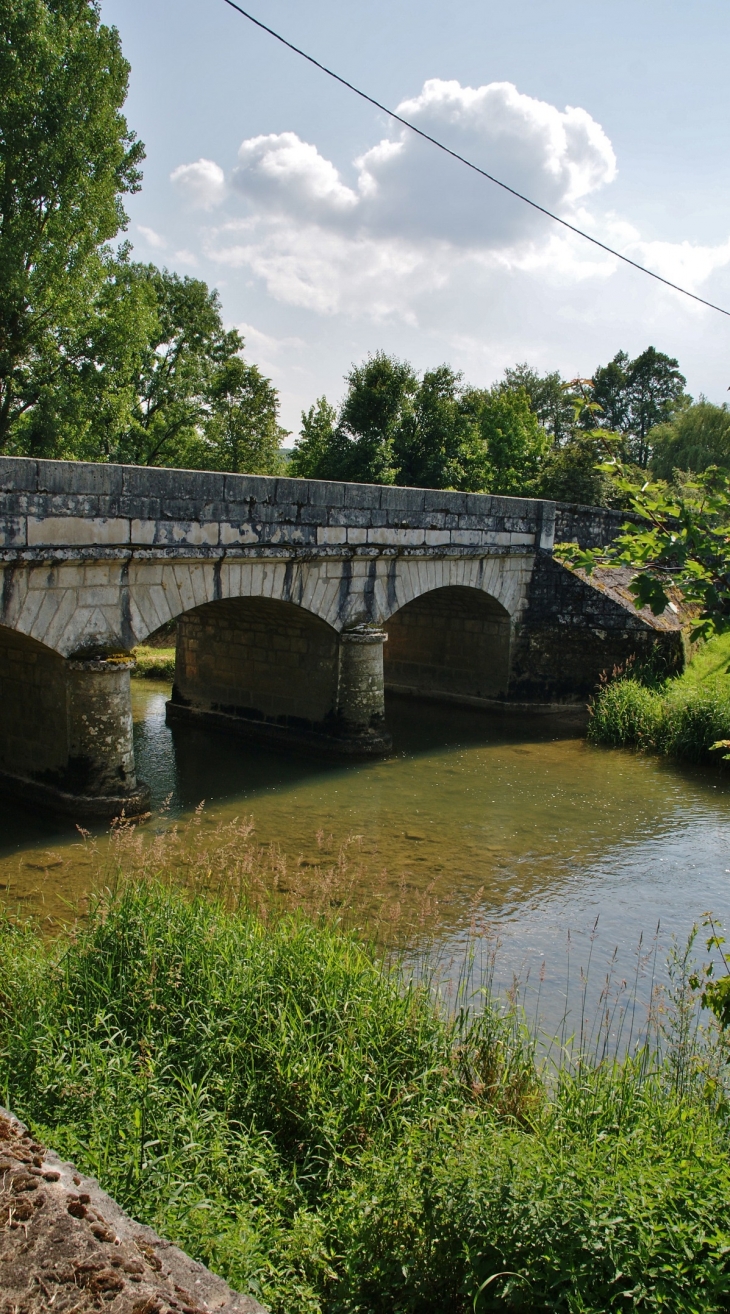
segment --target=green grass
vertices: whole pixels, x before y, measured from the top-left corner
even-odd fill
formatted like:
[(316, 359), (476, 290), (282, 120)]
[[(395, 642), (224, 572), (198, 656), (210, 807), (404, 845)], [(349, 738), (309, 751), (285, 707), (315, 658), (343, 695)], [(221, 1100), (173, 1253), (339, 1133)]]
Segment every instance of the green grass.
[(84, 924), (48, 943), (31, 927), (4, 923), (0, 936), (0, 1089), (5, 1101), (39, 1136), (101, 1182), (128, 1210), (280, 1314), (432, 1314), (519, 1310), (592, 1314), (630, 1310), (701, 1314), (730, 1309), (730, 1170), (719, 1042), (701, 1040), (684, 980), (678, 1007), (665, 1009), (665, 1053), (661, 1060), (647, 1048), (622, 1061), (573, 1058), (549, 1073), (538, 1071), (532, 1042), (514, 1011), (502, 1012), (487, 994), (483, 1011), (446, 1013), (426, 985), (414, 985), (351, 934), (325, 921), (249, 909), (147, 877), (124, 881), (94, 906)]
[(720, 760), (720, 754), (711, 752), (712, 744), (730, 736), (730, 633), (714, 638), (700, 647), (682, 675), (660, 684), (645, 683), (640, 675), (624, 674), (605, 685), (593, 701), (588, 732), (589, 740), (611, 746), (635, 747), (641, 751), (663, 754), (699, 763)]
[(142, 645), (132, 650), (136, 661), (136, 668), (133, 674), (136, 678), (156, 679), (170, 681), (174, 680), (175, 668), (175, 647), (169, 648), (146, 647)]

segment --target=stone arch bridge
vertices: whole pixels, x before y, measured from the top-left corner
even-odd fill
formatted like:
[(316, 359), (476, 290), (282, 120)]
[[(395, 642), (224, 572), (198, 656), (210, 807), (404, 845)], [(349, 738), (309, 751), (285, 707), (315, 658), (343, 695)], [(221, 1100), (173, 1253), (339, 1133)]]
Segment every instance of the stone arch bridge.
[(553, 502), (431, 490), (3, 457), (0, 467), (0, 786), (35, 801), (83, 815), (133, 814), (145, 805), (145, 791), (135, 777), (129, 687), (133, 648), (170, 622), (177, 621), (176, 677), (167, 715), (350, 754), (387, 752), (383, 689), (499, 709), (581, 708), (602, 670), (657, 641), (681, 662), (681, 632), (676, 618), (637, 614), (621, 579), (593, 577), (591, 583), (564, 568), (551, 556), (555, 538), (607, 542), (621, 523), (617, 513), (557, 505)]

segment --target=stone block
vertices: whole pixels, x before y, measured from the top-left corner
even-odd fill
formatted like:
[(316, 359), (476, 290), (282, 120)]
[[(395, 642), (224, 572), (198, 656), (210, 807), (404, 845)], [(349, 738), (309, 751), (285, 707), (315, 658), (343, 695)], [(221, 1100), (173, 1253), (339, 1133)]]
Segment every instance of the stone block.
[(126, 519), (83, 518), (71, 516), (44, 518), (28, 517), (27, 528), (28, 546), (100, 546), (121, 545), (129, 543), (130, 533), (130, 522)]
[(423, 512), (425, 502), (425, 490), (418, 488), (391, 486), (381, 486), (380, 507), (388, 512), (395, 511), (402, 511), (412, 513)]
[(123, 470), (123, 493), (128, 496), (159, 497), (170, 502), (181, 501), (201, 505), (207, 501), (224, 499), (224, 475), (211, 472), (182, 470), (162, 468), (125, 466)]
[(451, 531), (443, 529), (427, 529), (425, 532), (425, 542), (427, 546), (441, 546), (449, 543), (451, 538)]
[(327, 545), (339, 545), (347, 542), (347, 531), (344, 527), (336, 526), (320, 526), (317, 530), (317, 543)]
[(327, 506), (325, 504), (319, 505), (310, 505), (301, 506), (299, 514), (299, 524), (321, 525), (327, 524), (329, 513)]
[(10, 516), (0, 516), (0, 547), (24, 547), (26, 543), (26, 521), (24, 517)]
[(346, 485), (342, 483), (313, 480), (309, 482), (309, 506), (334, 507), (344, 505), (344, 492)]
[(36, 492), (38, 487), (38, 461), (29, 458), (5, 457), (0, 457), (0, 492)]
[(344, 507), (351, 508), (373, 509), (380, 507), (382, 486), (366, 484), (344, 484)]
[(116, 514), (130, 519), (145, 520), (158, 520), (161, 515), (161, 499), (157, 497), (131, 497), (124, 495), (118, 499), (117, 510)]
[(465, 512), (467, 494), (456, 492), (440, 490), (424, 490), (424, 510), (428, 513), (435, 511), (450, 513), (456, 516)]
[(297, 524), (299, 509), (296, 504), (283, 502), (265, 503), (257, 502), (253, 508), (253, 514), (256, 519), (264, 523)]
[(368, 539), (368, 530), (364, 527), (349, 527), (346, 531), (348, 544), (352, 544), (359, 545), (367, 543)]
[(133, 519), (131, 523), (130, 540), (132, 544), (150, 546), (154, 544), (156, 540), (156, 535), (157, 523), (156, 519)]
[(226, 546), (237, 544), (253, 544), (259, 542), (259, 537), (251, 523), (232, 524), (224, 521), (220, 523), (220, 544)]
[(302, 505), (306, 504), (309, 500), (309, 489), (311, 481), (295, 478), (281, 477), (276, 480), (276, 502)]
[(217, 546), (219, 539), (219, 526), (217, 522), (204, 524), (194, 521), (171, 521), (162, 520), (157, 523), (155, 540), (156, 544), (170, 546), (188, 545), (193, 546)]
[(123, 467), (119, 465), (97, 463), (38, 460), (38, 490), (51, 494), (119, 497), (123, 490)]
[(372, 522), (372, 511), (367, 508), (344, 507), (332, 509), (328, 515), (328, 524), (357, 528), (369, 528)]
[(244, 503), (256, 500), (265, 501), (274, 501), (276, 497), (276, 479), (272, 477), (237, 474), (225, 474), (224, 479), (224, 497), (227, 502)]

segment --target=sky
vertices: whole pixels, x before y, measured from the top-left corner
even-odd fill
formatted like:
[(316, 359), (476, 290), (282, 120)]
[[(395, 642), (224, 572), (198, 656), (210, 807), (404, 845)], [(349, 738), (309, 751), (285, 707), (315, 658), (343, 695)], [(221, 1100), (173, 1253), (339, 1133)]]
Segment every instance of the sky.
[[(132, 68), (126, 118), (147, 146), (143, 188), (126, 203), (135, 255), (217, 286), (226, 325), (240, 328), (247, 356), (272, 379), (280, 394), (282, 424), (296, 436), (301, 414), (321, 395), (338, 402), (348, 370), (377, 349), (397, 354), (422, 371), (446, 362), (475, 386), (489, 386), (516, 362), (586, 378), (622, 349), (634, 356), (650, 345), (677, 357), (692, 394), (724, 403), (730, 383), (730, 319), (682, 297), (582, 241), (420, 140), (248, 23), (221, 0), (101, 0), (102, 19), (118, 28)], [(730, 10), (721, 0), (451, 0), (447, 6), (431, 0), (249, 0), (254, 15), (382, 102), (518, 190), (642, 264), (730, 311)]]

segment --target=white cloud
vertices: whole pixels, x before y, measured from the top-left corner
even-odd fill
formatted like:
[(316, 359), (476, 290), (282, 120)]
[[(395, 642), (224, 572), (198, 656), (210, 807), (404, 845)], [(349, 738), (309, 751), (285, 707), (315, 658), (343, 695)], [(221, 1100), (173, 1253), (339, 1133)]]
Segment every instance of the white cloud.
[(151, 228), (143, 225), (137, 225), (137, 229), (140, 233), (148, 245), (154, 249), (163, 250), (167, 245), (166, 239)]
[[(209, 208), (227, 198), (226, 220), (203, 233), (204, 254), (216, 264), (243, 271), (277, 303), (321, 316), (387, 322), (467, 342), (495, 333), (498, 322), (526, 323), (543, 297), (551, 297), (562, 323), (592, 323), (603, 314), (618, 320), (628, 304), (660, 307), (659, 324), (678, 300), (635, 274), (617, 278), (622, 262), (581, 240), (396, 123), (391, 133), (343, 169), (291, 131), (253, 137), (243, 141), (227, 190), (223, 168), (209, 160), (179, 167), (171, 177), (196, 203)], [(397, 110), (415, 124), (533, 200), (657, 272), (697, 291), (713, 272), (730, 266), (730, 240), (716, 246), (646, 241), (633, 225), (601, 203), (601, 194), (617, 176), (616, 157), (606, 133), (584, 108), (559, 108), (522, 93), (511, 83), (497, 82), (476, 88), (431, 78), (416, 97), (402, 102)]]
[(244, 321), (235, 325), (248, 346), (252, 347), (258, 352), (265, 352), (270, 355), (276, 355), (288, 349), (301, 349), (305, 344), (303, 339), (297, 336), (274, 337), (258, 329), (253, 325)]
[(243, 142), (239, 151), (239, 166), (233, 173), (233, 184), (251, 201), (276, 212), (290, 212), (295, 208), (299, 213), (326, 218), (329, 214), (351, 211), (358, 205), (358, 196), (353, 190), (343, 184), (334, 165), (319, 154), (315, 146), (302, 141), (293, 131), (252, 138)]
[(192, 252), (186, 249), (181, 249), (174, 252), (175, 264), (196, 268), (199, 264), (198, 257)]
[(180, 190), (191, 205), (207, 210), (216, 206), (224, 199), (226, 188), (224, 171), (216, 162), (203, 158), (195, 162), (178, 166), (170, 175), (171, 180)]

